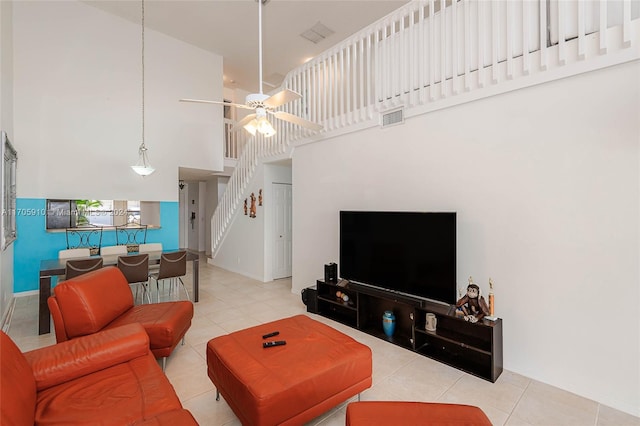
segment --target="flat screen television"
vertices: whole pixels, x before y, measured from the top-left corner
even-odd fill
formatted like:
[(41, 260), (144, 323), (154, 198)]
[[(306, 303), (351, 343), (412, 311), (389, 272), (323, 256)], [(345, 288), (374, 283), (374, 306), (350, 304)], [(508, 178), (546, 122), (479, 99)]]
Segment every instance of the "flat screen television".
[(383, 212), (361, 211), (340, 211), (340, 255), (339, 259), (340, 277), (355, 282), (443, 303), (454, 304), (457, 298), (456, 271), (456, 212)]

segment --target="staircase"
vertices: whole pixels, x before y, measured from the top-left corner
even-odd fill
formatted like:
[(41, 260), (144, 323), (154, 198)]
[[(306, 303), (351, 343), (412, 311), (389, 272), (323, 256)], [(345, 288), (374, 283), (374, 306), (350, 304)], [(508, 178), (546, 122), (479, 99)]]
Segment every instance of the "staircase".
[(212, 220), (212, 252), (215, 257), (238, 207), (246, 196), (244, 192), (260, 160), (289, 154), (295, 146), (378, 125), (394, 125), (412, 116), (570, 76), (640, 59), (640, 2), (629, 0), (426, 0), (411, 2), (345, 40), (287, 75), (282, 86), (302, 94), (302, 98), (285, 106), (283, 110), (322, 124), (324, 128), (319, 134), (281, 121), (275, 121), (276, 135), (270, 138), (259, 136), (249, 139)]

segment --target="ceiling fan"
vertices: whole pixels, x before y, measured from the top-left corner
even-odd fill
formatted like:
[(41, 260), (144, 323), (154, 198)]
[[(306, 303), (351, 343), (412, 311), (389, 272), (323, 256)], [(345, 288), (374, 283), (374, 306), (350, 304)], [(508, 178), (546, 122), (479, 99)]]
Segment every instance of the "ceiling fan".
[(254, 94), (249, 94), (246, 98), (246, 104), (240, 104), (218, 101), (191, 99), (180, 99), (181, 102), (193, 102), (200, 103), (217, 104), (245, 109), (254, 110), (254, 113), (248, 115), (234, 125), (232, 130), (236, 131), (243, 127), (254, 136), (258, 131), (265, 136), (269, 137), (275, 134), (275, 130), (267, 118), (267, 113), (278, 119), (298, 125), (305, 128), (317, 131), (321, 130), (322, 126), (316, 123), (283, 111), (274, 111), (278, 107), (301, 98), (301, 95), (289, 89), (285, 89), (270, 96), (263, 94), (262, 85), (262, 7), (264, 0), (257, 0), (258, 4), (259, 58), (259, 89), (260, 93)]

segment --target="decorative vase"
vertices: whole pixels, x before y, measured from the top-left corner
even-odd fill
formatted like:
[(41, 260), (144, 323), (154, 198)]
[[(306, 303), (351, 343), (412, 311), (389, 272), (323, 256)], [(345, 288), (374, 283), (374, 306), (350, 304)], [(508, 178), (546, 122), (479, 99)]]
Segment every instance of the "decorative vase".
[(396, 322), (395, 321), (395, 316), (392, 311), (385, 311), (383, 315), (382, 320), (383, 330), (386, 335), (386, 336), (391, 337), (393, 336), (395, 329)]

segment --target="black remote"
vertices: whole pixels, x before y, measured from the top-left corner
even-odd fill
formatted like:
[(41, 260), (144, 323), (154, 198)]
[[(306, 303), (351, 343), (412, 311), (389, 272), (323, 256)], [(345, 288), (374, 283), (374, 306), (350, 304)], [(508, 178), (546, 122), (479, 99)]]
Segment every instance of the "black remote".
[(264, 342), (263, 344), (263, 348), (275, 347), (276, 346), (286, 345), (286, 341), (271, 341), (267, 342)]
[(279, 331), (275, 331), (270, 333), (269, 333), (262, 336), (263, 339), (265, 339), (279, 335)]

